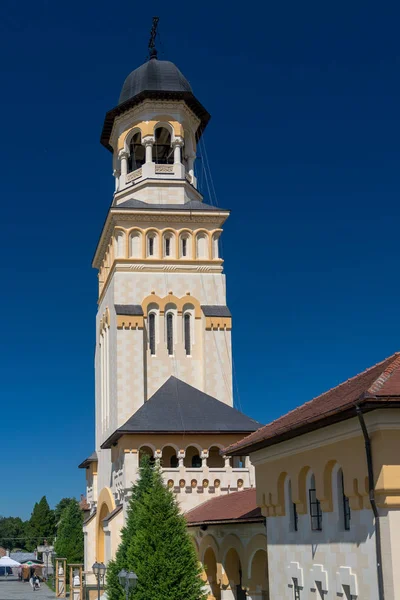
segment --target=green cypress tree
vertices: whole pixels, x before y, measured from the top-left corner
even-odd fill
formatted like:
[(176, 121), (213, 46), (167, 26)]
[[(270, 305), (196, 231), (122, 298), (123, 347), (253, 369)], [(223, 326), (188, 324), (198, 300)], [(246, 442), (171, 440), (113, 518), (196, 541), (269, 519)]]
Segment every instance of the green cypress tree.
[(58, 528), (55, 549), (57, 555), (67, 558), (67, 563), (82, 563), (84, 558), (83, 514), (77, 500), (73, 499), (67, 506), (62, 513), (60, 522)]
[(54, 511), (51, 510), (47, 501), (46, 496), (43, 496), (39, 503), (35, 503), (27, 528), (27, 544), (28, 550), (32, 550), (39, 544), (43, 544), (44, 540), (48, 540), (48, 543), (52, 543), (55, 533), (55, 528)]
[(137, 506), (141, 501), (145, 493), (150, 490), (153, 483), (153, 468), (148, 457), (144, 456), (141, 461), (138, 480), (132, 487), (132, 494), (127, 511), (127, 516), (126, 523), (121, 532), (121, 542), (116, 553), (115, 559), (108, 563), (106, 575), (107, 589), (107, 596), (108, 600), (121, 600), (125, 599), (125, 592), (119, 583), (118, 574), (123, 568), (128, 571), (132, 570), (132, 561), (128, 559), (128, 549), (134, 536), (137, 524), (136, 525)]
[(136, 573), (138, 578), (137, 587), (133, 595), (134, 600), (202, 600), (206, 598), (201, 577), (201, 569), (194, 546), (188, 534), (184, 517), (181, 513), (174, 495), (165, 487), (159, 469), (154, 469), (152, 489), (145, 493), (141, 501), (136, 508), (136, 529), (128, 550), (128, 562)]

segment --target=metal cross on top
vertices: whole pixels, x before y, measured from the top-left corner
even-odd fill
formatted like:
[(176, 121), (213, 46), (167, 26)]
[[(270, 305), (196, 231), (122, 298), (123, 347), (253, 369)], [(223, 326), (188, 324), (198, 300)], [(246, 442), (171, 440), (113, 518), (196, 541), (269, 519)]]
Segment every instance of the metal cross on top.
[(159, 20), (159, 17), (155, 16), (154, 18), (153, 16), (153, 23), (152, 28), (150, 34), (149, 44), (148, 45), (150, 57), (156, 57), (157, 55), (157, 51), (155, 47), (155, 40), (157, 33), (157, 28)]

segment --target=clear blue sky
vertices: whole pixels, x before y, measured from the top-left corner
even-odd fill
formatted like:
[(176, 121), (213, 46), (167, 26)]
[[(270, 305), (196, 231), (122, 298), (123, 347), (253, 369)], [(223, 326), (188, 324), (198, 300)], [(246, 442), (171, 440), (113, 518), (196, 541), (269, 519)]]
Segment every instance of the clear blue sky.
[[(160, 15), (161, 57), (174, 61), (189, 79), (196, 95), (212, 115), (205, 139), (220, 206), (233, 209), (223, 237), (229, 304), (234, 316), (234, 353), (239, 393), (235, 399), (245, 412), (265, 423), (400, 349), (399, 296), (399, 140), (400, 60), (398, 3), (354, 2), (249, 2), (235, 6), (230, 2), (206, 2), (180, 5), (93, 0), (63, 2), (3, 0), (0, 7), (1, 113), (2, 283), (1, 287), (0, 440), (3, 474), (0, 484), (0, 514), (28, 517), (34, 503), (45, 493), (50, 503), (85, 490), (84, 473), (76, 467), (94, 448), (93, 410), (94, 406), (93, 371), (97, 285), (91, 260), (113, 191), (111, 155), (98, 143), (105, 112), (116, 105), (124, 77), (145, 60), (152, 14)], [(242, 254), (244, 239), (249, 241), (250, 253)]]

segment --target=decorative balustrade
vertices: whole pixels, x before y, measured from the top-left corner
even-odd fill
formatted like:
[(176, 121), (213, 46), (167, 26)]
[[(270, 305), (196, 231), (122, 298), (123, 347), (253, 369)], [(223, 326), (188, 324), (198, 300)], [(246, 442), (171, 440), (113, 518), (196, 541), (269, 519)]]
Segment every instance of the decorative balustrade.
[(141, 177), (142, 177), (142, 168), (139, 168), (131, 172), (126, 175), (126, 183), (129, 183)]
[(173, 165), (161, 164), (155, 164), (155, 173), (158, 174), (173, 174), (174, 172), (174, 167)]

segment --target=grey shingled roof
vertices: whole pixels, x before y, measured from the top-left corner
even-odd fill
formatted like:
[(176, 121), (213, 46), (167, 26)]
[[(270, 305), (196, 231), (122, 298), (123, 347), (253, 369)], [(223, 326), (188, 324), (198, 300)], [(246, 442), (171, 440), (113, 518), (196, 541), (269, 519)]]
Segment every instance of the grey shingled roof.
[(228, 307), (227, 306), (217, 305), (202, 305), (201, 307), (204, 315), (207, 317), (231, 317), (231, 313)]
[(126, 79), (123, 85), (119, 100), (119, 104), (123, 103), (144, 91), (157, 91), (192, 92), (190, 84), (180, 71), (175, 64), (169, 61), (158, 60), (156, 57), (151, 59), (130, 73)]
[(142, 305), (115, 305), (116, 314), (119, 315), (139, 316), (143, 316), (144, 314), (143, 310), (141, 306)]
[(79, 465), (78, 468), (87, 468), (90, 464), (91, 463), (96, 462), (98, 461), (97, 452), (95, 451)]
[(178, 432), (209, 433), (240, 433), (256, 431), (260, 427), (259, 423), (235, 409), (175, 377), (171, 376), (147, 402), (121, 427), (114, 432), (103, 444), (101, 448), (110, 448), (125, 433), (174, 433)]
[(192, 200), (183, 204), (152, 204), (135, 199), (130, 199), (112, 207), (116, 209), (127, 209), (129, 208), (151, 210), (174, 210), (203, 211), (226, 211), (226, 209), (219, 208), (208, 204), (198, 200)]
[(122, 504), (120, 505), (119, 505), (110, 513), (102, 520), (103, 524), (107, 524), (110, 521), (122, 510), (123, 506)]

